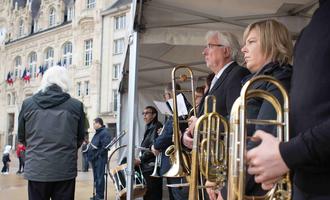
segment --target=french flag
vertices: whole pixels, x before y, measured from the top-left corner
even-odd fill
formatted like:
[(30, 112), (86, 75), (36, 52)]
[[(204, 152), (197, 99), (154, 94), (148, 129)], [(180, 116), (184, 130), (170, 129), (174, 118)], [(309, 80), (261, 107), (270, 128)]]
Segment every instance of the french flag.
[(9, 85), (13, 85), (13, 80), (11, 72), (8, 72), (7, 77), (7, 79), (6, 80)]

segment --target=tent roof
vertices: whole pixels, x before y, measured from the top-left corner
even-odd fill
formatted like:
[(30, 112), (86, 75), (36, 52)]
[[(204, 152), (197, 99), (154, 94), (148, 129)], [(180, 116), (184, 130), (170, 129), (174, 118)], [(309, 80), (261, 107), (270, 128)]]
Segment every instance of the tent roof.
[(208, 30), (230, 31), (242, 39), (242, 34), (245, 28), (249, 23), (263, 19), (270, 18), (274, 18), (284, 23), (292, 34), (295, 39), (303, 27), (307, 25), (313, 13), (318, 6), (318, 1), (314, 0), (270, 0), (266, 1), (262, 0), (206, 0), (202, 1), (194, 0), (189, 1), (183, 0), (145, 0), (137, 3), (143, 8), (137, 7), (135, 25), (140, 33), (138, 72), (138, 88), (150, 88), (164, 85), (170, 81), (170, 73), (174, 65), (179, 64), (187, 64), (194, 68), (195, 76), (205, 76), (208, 71), (204, 63), (204, 59), (201, 53), (205, 45), (205, 35)]

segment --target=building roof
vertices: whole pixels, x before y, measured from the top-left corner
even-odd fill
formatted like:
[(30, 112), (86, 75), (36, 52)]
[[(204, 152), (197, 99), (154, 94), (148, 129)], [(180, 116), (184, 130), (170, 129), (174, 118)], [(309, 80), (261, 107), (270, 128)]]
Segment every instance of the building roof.
[(117, 0), (114, 4), (104, 11), (108, 11), (111, 10), (115, 8), (118, 8), (125, 5), (132, 3), (132, 0)]

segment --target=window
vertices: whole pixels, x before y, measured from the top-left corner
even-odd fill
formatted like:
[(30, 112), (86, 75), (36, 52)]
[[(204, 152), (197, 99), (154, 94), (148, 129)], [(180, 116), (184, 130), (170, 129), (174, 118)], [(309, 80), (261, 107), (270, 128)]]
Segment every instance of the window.
[(118, 93), (116, 89), (114, 89), (112, 93), (113, 95), (113, 111), (116, 112), (117, 111), (118, 101)]
[(96, 3), (96, 1), (94, 0), (86, 0), (86, 7), (89, 9), (94, 8)]
[(120, 39), (114, 40), (114, 54), (119, 54), (123, 53), (124, 49), (124, 39), (122, 38)]
[(72, 63), (72, 43), (70, 42), (66, 42), (63, 46), (63, 66), (71, 65)]
[(24, 35), (24, 23), (23, 19), (20, 19), (19, 23), (19, 27), (18, 36), (20, 37)]
[(74, 15), (74, 11), (73, 6), (69, 7), (68, 6), (67, 15), (67, 21), (72, 21)]
[(45, 55), (45, 59), (44, 62), (47, 68), (48, 67), (52, 67), (54, 63), (54, 52), (53, 48), (49, 47), (46, 49)]
[(16, 93), (14, 93), (16, 92), (12, 93), (12, 104), (15, 105), (16, 105)]
[(115, 17), (114, 28), (116, 30), (124, 29), (126, 25), (126, 16), (124, 15), (119, 16)]
[(81, 96), (81, 82), (77, 82), (77, 96)]
[(85, 92), (85, 95), (89, 95), (89, 81), (85, 81), (84, 83), (85, 87), (84, 85)]
[(14, 76), (15, 78), (19, 78), (21, 71), (21, 57), (19, 56), (18, 55), (15, 59), (15, 63)]
[(93, 41), (91, 38), (90, 40), (86, 40), (85, 43), (85, 61), (84, 65), (86, 66), (90, 66), (92, 63), (92, 55)]
[(11, 95), (9, 94), (7, 94), (7, 105), (11, 105)]
[(56, 18), (55, 13), (55, 9), (53, 8), (51, 8), (49, 14), (49, 27), (51, 27), (55, 26), (55, 20), (56, 22), (55, 16)]
[(31, 75), (31, 77), (35, 78), (37, 75), (37, 54), (34, 52), (33, 52), (31, 53), (30, 54), (28, 58), (29, 70), (29, 71)]
[(120, 64), (115, 64), (113, 65), (112, 78), (114, 79), (118, 79), (119, 77), (119, 72)]
[(39, 29), (38, 24), (38, 19), (34, 19), (33, 32), (34, 33), (38, 32)]

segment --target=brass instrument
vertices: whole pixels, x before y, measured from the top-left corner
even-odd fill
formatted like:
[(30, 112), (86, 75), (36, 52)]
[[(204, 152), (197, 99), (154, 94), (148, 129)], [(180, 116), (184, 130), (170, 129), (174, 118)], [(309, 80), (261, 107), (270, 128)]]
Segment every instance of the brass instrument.
[[(215, 96), (206, 96), (204, 104), (204, 114), (197, 120), (194, 131), (191, 165), (191, 173), (189, 183), (190, 183), (189, 194), (189, 200), (194, 200), (199, 198), (199, 188), (205, 188), (203, 185), (199, 186), (198, 183), (198, 178), (201, 178), (200, 182), (203, 183), (203, 178), (207, 180), (215, 183), (220, 188), (224, 186), (226, 180), (227, 162), (228, 137), (229, 133), (229, 128), (226, 119), (216, 112), (216, 100)], [(210, 113), (209, 111), (208, 104), (211, 99), (212, 101), (212, 109)], [(221, 128), (223, 128), (223, 132), (220, 132)]]
[[(196, 116), (196, 111), (194, 91), (194, 79), (192, 70), (188, 66), (184, 65), (177, 65), (172, 71), (172, 85), (173, 107), (173, 142), (174, 144), (168, 147), (165, 152), (165, 156), (170, 156), (170, 158), (172, 165), (168, 172), (167, 172), (162, 176), (167, 177), (186, 177), (190, 172), (190, 161), (189, 157), (187, 153), (182, 151), (180, 140), (180, 129), (179, 116), (177, 106), (177, 94), (181, 92), (191, 92), (193, 108), (193, 115)], [(178, 80), (185, 81), (190, 81), (191, 85), (191, 90), (176, 90), (176, 84)], [(189, 77), (186, 75), (177, 76), (176, 73), (178, 71), (182, 71), (184, 70), (189, 73)]]
[[(161, 176), (159, 172), (159, 168), (161, 164), (161, 160), (162, 152), (161, 152), (156, 156), (155, 157), (155, 161), (153, 173), (150, 175), (151, 177), (160, 178)], [(159, 134), (160, 135), (162, 134), (165, 126), (165, 124), (164, 124)]]
[[(277, 200), (287, 200), (291, 199), (291, 190), (292, 186), (289, 178), (289, 174), (284, 175), (282, 180), (276, 183), (274, 187), (263, 196), (245, 196), (245, 183), (246, 163), (245, 156), (246, 150), (247, 126), (248, 124), (261, 125), (273, 125), (277, 126), (277, 137), (279, 141), (289, 141), (289, 106), (288, 95), (285, 89), (279, 81), (272, 77), (268, 76), (257, 76), (248, 81), (243, 87), (240, 95), (233, 105), (230, 118), (229, 160), (228, 177), (228, 194), (227, 199), (233, 200), (254, 199)], [(274, 108), (277, 115), (276, 120), (267, 120), (261, 119), (259, 120), (246, 118), (247, 100), (251, 98), (260, 98), (269, 102)], [(270, 93), (266, 91), (258, 89), (251, 89), (251, 86), (257, 82), (269, 82), (278, 88), (283, 97), (283, 109), (278, 99)]]

